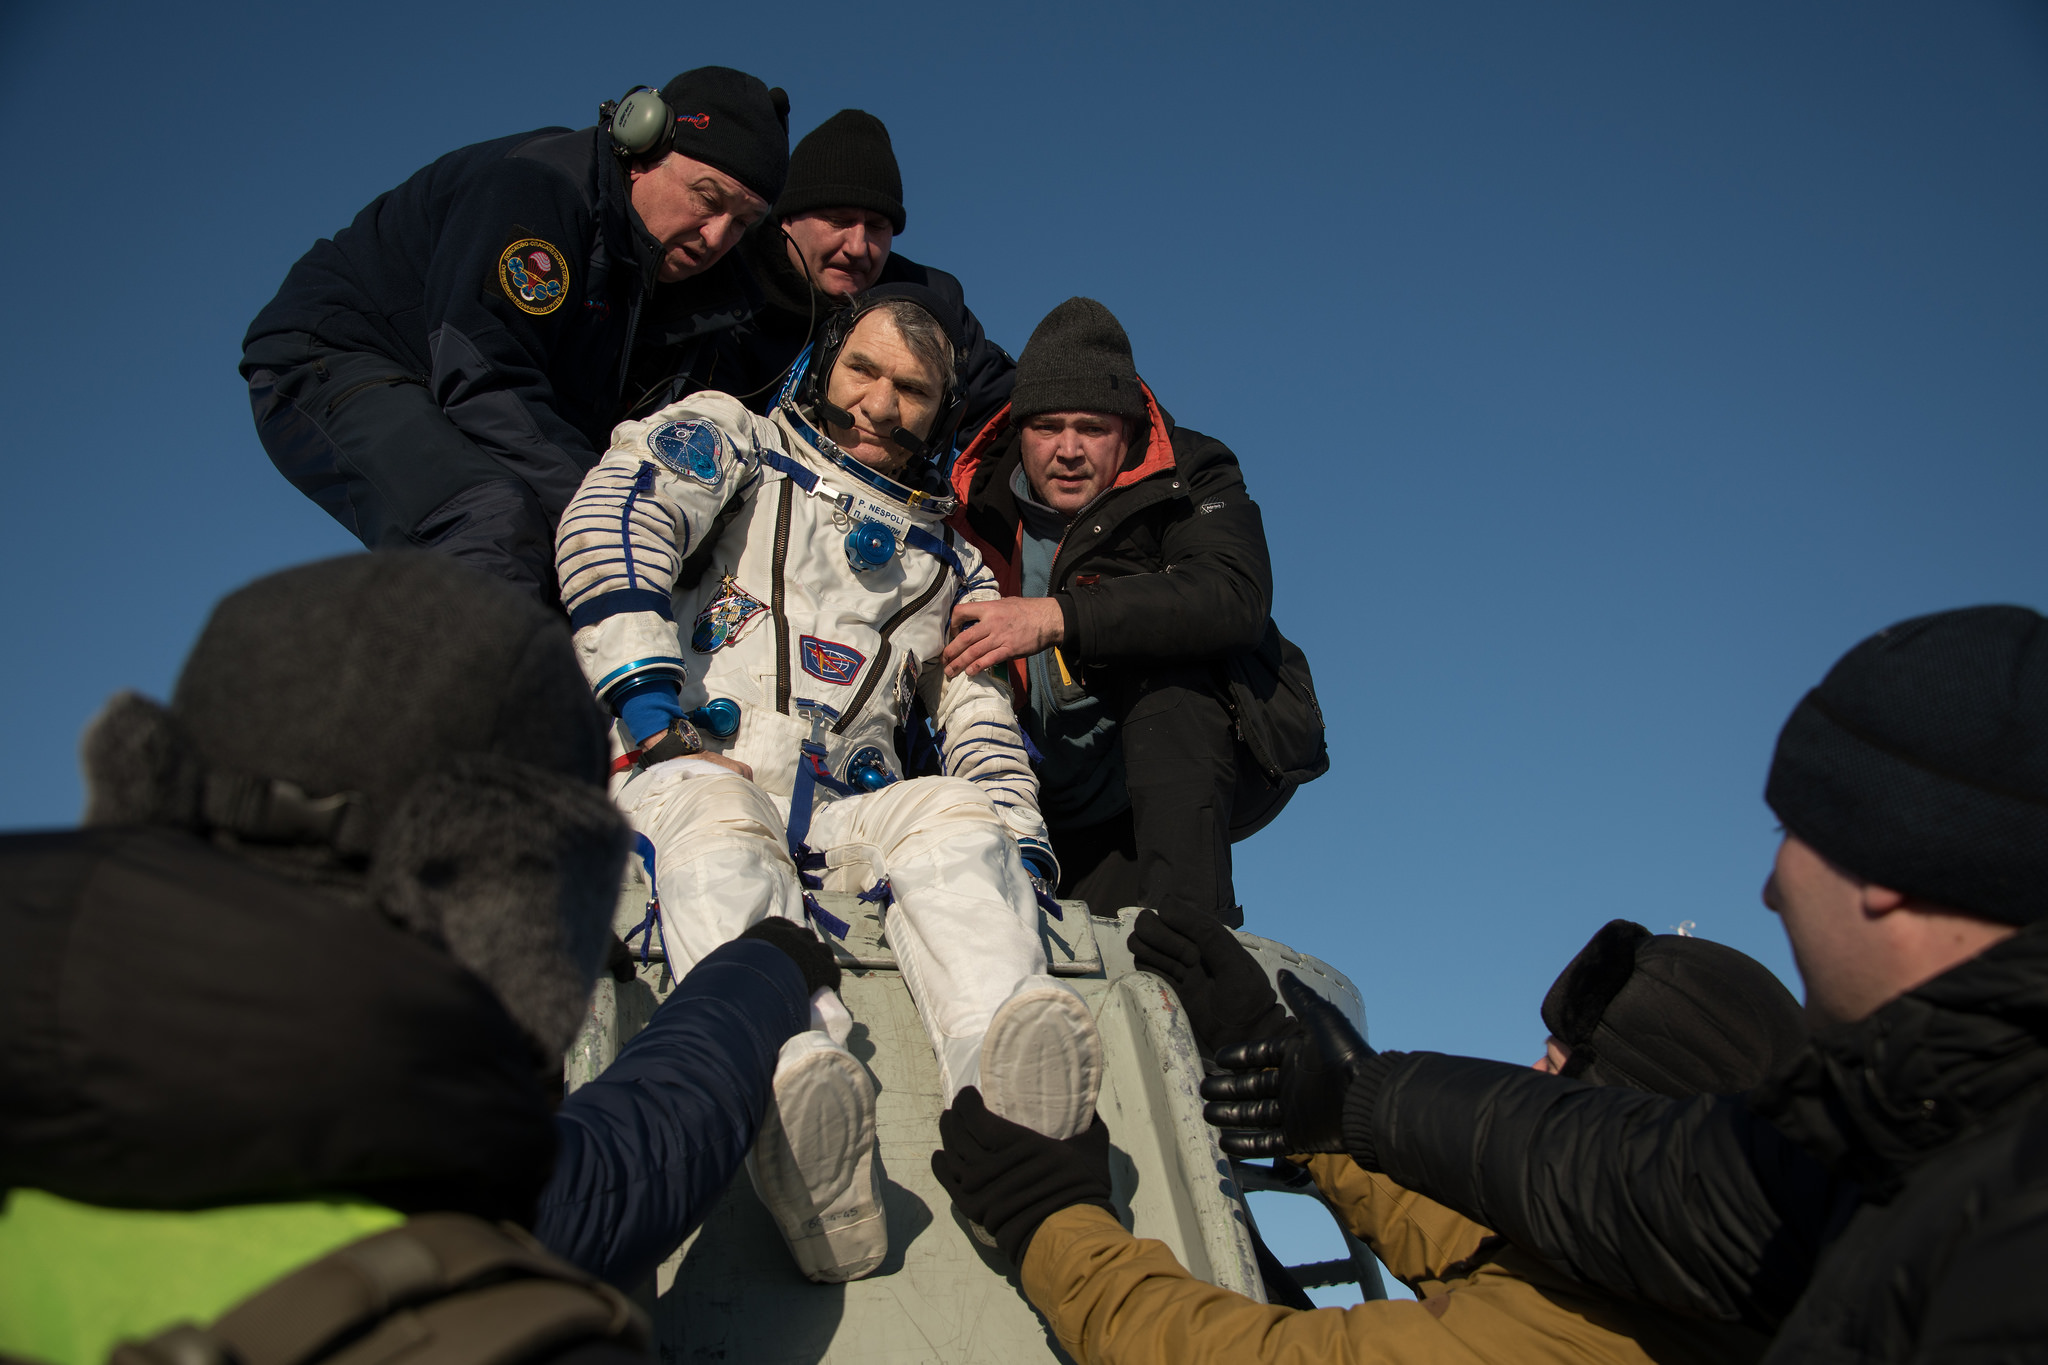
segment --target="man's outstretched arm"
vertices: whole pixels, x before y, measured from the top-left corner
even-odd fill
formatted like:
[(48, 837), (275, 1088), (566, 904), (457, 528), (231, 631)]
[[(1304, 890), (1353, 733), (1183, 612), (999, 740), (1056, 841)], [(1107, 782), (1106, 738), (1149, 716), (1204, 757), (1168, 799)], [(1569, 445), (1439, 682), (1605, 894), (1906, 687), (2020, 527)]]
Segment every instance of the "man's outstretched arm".
[(1223, 1129), (1223, 1150), (1242, 1156), (1337, 1152), (1493, 1230), (1588, 1284), (1682, 1313), (1771, 1330), (1800, 1296), (1823, 1247), (1843, 1228), (1860, 1194), (1734, 1097), (1676, 1099), (1571, 1081), (1510, 1064), (1430, 1054), (1376, 1053), (1335, 1007), (1283, 970), (1279, 991), (1300, 1027), (1218, 1050), (1222, 1073), (1204, 1080), (1205, 1118)]
[(1365, 1149), (1352, 1154), (1363, 1164), (1474, 1219), (1590, 1284), (1677, 1311), (1769, 1330), (1781, 1321), (1806, 1285), (1819, 1254), (1854, 1209), (1858, 1192), (1731, 1096), (1683, 1100), (1569, 1081), (1510, 1064), (1424, 1053), (1380, 1055), (1377, 1094), (1347, 1109), (1347, 1135)]
[(555, 1120), (559, 1148), (552, 1177), (541, 1197), (535, 1232), (549, 1251), (628, 1290), (646, 1278), (700, 1222), (750, 1149), (765, 1111), (778, 1052), (785, 1040), (809, 1026), (809, 995), (805, 973), (787, 953), (768, 942), (743, 938), (721, 946), (691, 970), (607, 1070), (566, 1098)]

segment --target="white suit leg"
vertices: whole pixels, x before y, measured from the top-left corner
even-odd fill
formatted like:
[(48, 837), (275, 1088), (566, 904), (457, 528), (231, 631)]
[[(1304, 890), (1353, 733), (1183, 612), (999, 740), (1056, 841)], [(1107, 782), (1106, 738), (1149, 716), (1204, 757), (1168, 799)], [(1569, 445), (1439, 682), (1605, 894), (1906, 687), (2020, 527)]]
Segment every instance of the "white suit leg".
[[(789, 1039), (780, 1050), (769, 1104), (747, 1166), (759, 1195), (775, 1220), (801, 1270), (814, 1281), (838, 1283), (870, 1273), (886, 1257), (887, 1237), (875, 1151), (874, 1088), (866, 1072), (843, 1044), (851, 1021), (835, 992), (821, 989), (811, 1002), (812, 1028)], [(650, 768), (620, 790), (617, 801), (655, 848), (656, 891), (671, 971), (680, 976), (722, 944), (771, 914), (804, 923), (800, 884), (787, 851), (783, 812), (776, 801), (749, 779), (684, 760)]]
[(752, 782), (727, 771), (691, 770), (687, 760), (653, 766), (622, 786), (616, 801), (655, 849), (655, 891), (661, 907), (662, 935), (671, 970), (677, 977), (753, 924), (774, 914), (802, 923), (805, 915), (795, 868), (787, 853), (782, 812), (773, 798)]
[(948, 1104), (960, 1088), (977, 1082), (981, 1042), (996, 1011), (1027, 978), (1045, 973), (1046, 963), (1038, 932), (1035, 895), (1012, 838), (986, 795), (972, 781), (937, 777), (897, 782), (879, 791), (819, 805), (808, 842), (822, 850), (864, 844), (890, 882), (895, 901), (886, 918), (888, 939), (938, 1058)]

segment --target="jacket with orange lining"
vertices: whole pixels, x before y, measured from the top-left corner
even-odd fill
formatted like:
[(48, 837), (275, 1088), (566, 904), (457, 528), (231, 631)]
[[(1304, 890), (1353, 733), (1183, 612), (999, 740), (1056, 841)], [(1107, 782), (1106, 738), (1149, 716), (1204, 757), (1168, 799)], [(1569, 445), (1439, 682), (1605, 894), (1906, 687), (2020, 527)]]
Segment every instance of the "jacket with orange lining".
[[(1237, 458), (1222, 442), (1176, 425), (1145, 386), (1148, 419), (1137, 451), (1111, 487), (1073, 519), (1054, 559), (1050, 585), (1064, 617), (1063, 660), (1082, 668), (1221, 660), (1258, 646), (1271, 608), (1271, 568), (1258, 505), (1248, 496)], [(1020, 460), (1018, 432), (1005, 406), (973, 440), (954, 465), (951, 484), (962, 505), (951, 523), (977, 546), (1006, 596), (1019, 593), (1022, 522), (1010, 484)], [(1020, 708), (1029, 694), (1024, 660), (1010, 667)]]

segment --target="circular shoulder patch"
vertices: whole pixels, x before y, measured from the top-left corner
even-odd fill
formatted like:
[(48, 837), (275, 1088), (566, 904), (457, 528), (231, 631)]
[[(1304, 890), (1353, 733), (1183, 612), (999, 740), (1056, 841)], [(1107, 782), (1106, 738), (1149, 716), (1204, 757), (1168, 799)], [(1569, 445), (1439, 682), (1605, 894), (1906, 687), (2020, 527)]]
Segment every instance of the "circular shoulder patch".
[(529, 314), (544, 315), (555, 311), (566, 299), (569, 282), (568, 267), (559, 250), (542, 239), (527, 238), (513, 243), (504, 250), (497, 265), (500, 282), (507, 296), (520, 308)]
[(700, 420), (670, 421), (648, 435), (649, 448), (659, 461), (674, 473), (692, 478), (707, 485), (715, 485), (720, 477), (720, 457), (723, 452), (723, 443), (717, 427), (711, 422)]

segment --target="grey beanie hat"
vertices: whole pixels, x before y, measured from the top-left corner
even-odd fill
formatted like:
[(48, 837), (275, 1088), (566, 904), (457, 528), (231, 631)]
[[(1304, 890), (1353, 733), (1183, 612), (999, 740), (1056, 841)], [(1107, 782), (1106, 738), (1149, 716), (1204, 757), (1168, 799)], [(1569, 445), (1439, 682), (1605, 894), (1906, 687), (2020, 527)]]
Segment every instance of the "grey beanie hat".
[(134, 693), (118, 694), (88, 728), (83, 745), (90, 825), (155, 825), (192, 830), (286, 875), (305, 875), (343, 894), (363, 894), (388, 916), (438, 945), (483, 979), (544, 1054), (557, 1058), (575, 1032), (605, 950), (628, 838), (622, 818), (606, 797), (607, 730), (575, 658), (566, 624), (514, 587), (445, 555), (402, 549), (349, 556), (276, 572), (229, 595), (216, 608), (186, 662), (168, 709)]
[(607, 757), (605, 729), (560, 620), (511, 586), (447, 556), (420, 551), (382, 551), (307, 564), (267, 576), (227, 596), (217, 607), (181, 671), (170, 706), (208, 765), (288, 780), (315, 797), (344, 791), (360, 793), (366, 805), (366, 834), (375, 838), (399, 797), (420, 777), (458, 754), (486, 754), (516, 760), (602, 787)]
[(1035, 328), (1017, 364), (1010, 411), (1017, 422), (1047, 412), (1080, 411), (1113, 414), (1135, 419), (1143, 416), (1148, 408), (1125, 330), (1109, 309), (1094, 299), (1076, 296), (1055, 307)]

